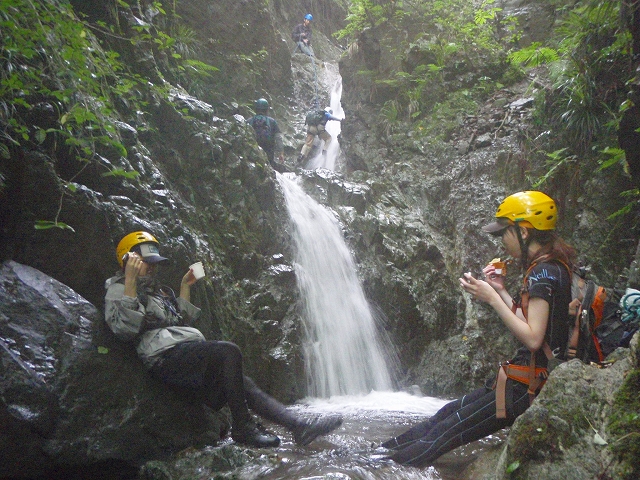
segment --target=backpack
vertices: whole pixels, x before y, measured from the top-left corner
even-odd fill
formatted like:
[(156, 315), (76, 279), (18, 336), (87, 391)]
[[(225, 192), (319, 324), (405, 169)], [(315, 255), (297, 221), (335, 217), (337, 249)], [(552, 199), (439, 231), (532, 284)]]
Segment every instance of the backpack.
[(251, 124), (256, 134), (257, 142), (262, 148), (266, 150), (273, 147), (275, 140), (274, 129), (273, 129), (269, 118), (263, 115), (256, 115), (252, 120)]
[(633, 334), (637, 331), (640, 325), (640, 292), (629, 288), (623, 296), (613, 289), (608, 290), (601, 286), (596, 285), (593, 281), (584, 279), (579, 274), (573, 273), (572, 297), (582, 299), (580, 306), (577, 311), (574, 325), (570, 336), (567, 355), (568, 359), (577, 358), (586, 363), (602, 363), (609, 354), (619, 347), (628, 347)]
[(323, 122), (325, 118), (325, 110), (312, 110), (307, 113), (305, 120), (305, 123), (310, 126), (317, 126)]
[[(589, 280), (585, 280), (580, 273), (573, 271), (565, 264), (561, 262), (572, 275), (572, 298), (582, 300), (577, 311), (573, 328), (569, 328), (569, 337), (567, 345), (567, 360), (577, 358), (586, 363), (602, 363), (609, 354), (619, 347), (628, 347), (631, 339), (640, 326), (640, 291), (629, 288), (620, 301), (616, 301), (615, 289), (610, 292)], [(563, 360), (558, 360), (545, 341), (540, 348), (548, 359), (547, 369), (536, 367), (536, 351), (531, 351), (530, 366), (513, 365), (508, 362), (501, 364), (493, 387), (496, 391), (496, 418), (506, 418), (506, 383), (508, 378), (528, 385), (530, 404), (546, 381), (548, 374)], [(536, 263), (532, 263), (524, 276), (521, 301), (512, 305), (513, 313), (520, 307), (526, 319), (529, 299), (526, 289), (528, 275)]]

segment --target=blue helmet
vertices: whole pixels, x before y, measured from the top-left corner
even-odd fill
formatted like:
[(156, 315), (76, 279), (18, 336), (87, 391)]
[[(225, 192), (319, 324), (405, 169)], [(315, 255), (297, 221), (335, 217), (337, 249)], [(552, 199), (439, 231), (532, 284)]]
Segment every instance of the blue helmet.
[(311, 21), (313, 21), (313, 17), (312, 14), (309, 13), (304, 16), (304, 19)]

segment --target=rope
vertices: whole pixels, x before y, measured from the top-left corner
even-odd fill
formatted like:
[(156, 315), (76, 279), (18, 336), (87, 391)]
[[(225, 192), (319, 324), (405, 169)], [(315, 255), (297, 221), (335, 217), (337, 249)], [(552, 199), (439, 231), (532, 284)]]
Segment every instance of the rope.
[(315, 59), (316, 59), (315, 55), (304, 52), (300, 46), (298, 41), (291, 55), (293, 56), (298, 50), (309, 57), (313, 66), (314, 74), (314, 98), (312, 104), (319, 106), (318, 85), (317, 67)]
[(315, 104), (319, 105), (318, 90), (318, 89), (317, 68), (314, 56), (310, 56), (313, 65), (314, 73), (314, 81), (315, 85), (314, 98), (314, 104)]

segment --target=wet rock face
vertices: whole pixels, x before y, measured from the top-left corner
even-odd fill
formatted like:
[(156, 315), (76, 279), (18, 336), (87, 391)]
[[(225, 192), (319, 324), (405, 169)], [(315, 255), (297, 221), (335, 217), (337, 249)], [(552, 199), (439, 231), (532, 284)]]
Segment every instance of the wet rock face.
[[(481, 226), (491, 221), (501, 200), (515, 191), (532, 187), (528, 176), (534, 161), (527, 142), (529, 137), (545, 143), (545, 133), (537, 130), (533, 116), (533, 100), (538, 94), (535, 77), (545, 72), (530, 71), (529, 76), (496, 92), (448, 126), (443, 124), (438, 138), (421, 135), (411, 123), (393, 115), (384, 103), (400, 96), (392, 87), (380, 87), (374, 79), (393, 78), (393, 71), (407, 71), (431, 61), (417, 43), (405, 52), (403, 65), (394, 54), (384, 31), (368, 30), (366, 38), (358, 39), (339, 60), (344, 89), (342, 104), (348, 118), (342, 123), (341, 146), (346, 165), (344, 182), (367, 185), (363, 206), (341, 215), (348, 228), (368, 293), (388, 316), (391, 335), (403, 355), (402, 384), (417, 384), (432, 395), (461, 395), (495, 373), (495, 364), (512, 356), (517, 344), (491, 309), (462, 295), (457, 279), (466, 271), (478, 275), (491, 258), (505, 255), (500, 242), (482, 233)], [(598, 249), (596, 240), (606, 238), (597, 212), (617, 210), (618, 193), (631, 186), (622, 174), (609, 171), (607, 175), (594, 175), (581, 190), (578, 202), (564, 194), (557, 199), (561, 217), (560, 234), (581, 252), (580, 262), (594, 266), (593, 273), (604, 284), (612, 285), (616, 272), (622, 271), (633, 252), (622, 243), (615, 255)], [(503, 13), (516, 15), (526, 33), (521, 44), (546, 38), (555, 17), (547, 2), (502, 1)], [(504, 65), (491, 66), (489, 60), (474, 70), (447, 71), (445, 84), (455, 90), (477, 78), (481, 69), (492, 70), (490, 75), (500, 73)], [(381, 45), (379, 66), (373, 75), (361, 75), (367, 68), (367, 47), (376, 37)], [(514, 266), (510, 293), (518, 292), (518, 271)], [(419, 251), (436, 252), (422, 257)], [(539, 187), (553, 191), (553, 184)]]
[[(100, 177), (100, 170), (86, 169), (77, 180), (75, 193), (69, 195), (54, 169), (61, 164), (38, 152), (26, 151), (12, 159), (5, 173), (6, 188), (1, 209), (3, 222), (2, 239), (4, 256), (31, 265), (71, 286), (99, 308), (103, 305), (104, 281), (118, 269), (114, 247), (125, 234), (137, 230), (148, 230), (160, 241), (162, 253), (172, 261), (159, 273), (164, 282), (175, 289), (190, 264), (197, 260), (204, 261), (208, 278), (194, 289), (194, 301), (203, 308), (203, 320), (199, 328), (212, 339), (223, 333), (234, 335), (242, 345), (243, 327), (251, 331), (263, 324), (282, 320), (295, 300), (295, 279), (283, 283), (279, 275), (269, 273), (272, 266), (290, 266), (286, 237), (287, 216), (283, 201), (276, 186), (274, 173), (251, 139), (251, 133), (242, 119), (214, 119), (208, 124), (185, 118), (176, 110), (175, 103), (167, 104), (158, 113), (158, 118), (171, 118), (170, 122), (158, 121), (159, 135), (135, 143), (129, 150), (129, 156), (112, 162), (114, 167), (141, 173), (133, 180)], [(278, 309), (267, 322), (253, 318), (260, 306), (237, 300), (244, 297), (258, 298), (273, 290), (287, 307)], [(246, 336), (257, 366), (261, 369), (282, 368), (282, 357), (274, 363), (266, 351), (278, 346), (280, 340), (270, 336), (261, 353), (255, 356), (260, 348)], [(36, 220), (55, 218), (60, 204), (59, 220), (75, 229), (34, 230)], [(190, 100), (188, 104), (202, 116), (207, 111)], [(294, 385), (285, 390), (289, 396), (299, 388)], [(236, 319), (245, 317), (248, 321), (240, 324)], [(172, 102), (185, 103), (185, 96)], [(197, 135), (191, 134), (196, 127), (201, 130)], [(243, 284), (235, 279), (247, 279)]]
[(554, 5), (542, 0), (499, 0), (495, 5), (503, 9), (501, 12), (502, 17), (511, 16), (516, 18), (521, 28), (522, 34), (518, 44), (523, 47), (532, 43), (546, 40), (553, 26), (556, 17)]
[[(297, 381), (302, 363), (297, 348), (295, 279), (277, 273), (291, 268), (285, 204), (264, 152), (257, 147), (253, 131), (231, 101), (215, 108), (176, 86), (155, 97), (144, 112), (126, 112), (113, 123), (127, 155), (103, 155), (87, 166), (65, 151), (21, 149), (0, 164), (3, 184), (0, 206), (0, 257), (32, 266), (70, 286), (99, 309), (103, 306), (104, 281), (118, 269), (114, 248), (123, 236), (135, 230), (149, 231), (159, 240), (162, 253), (172, 261), (160, 271), (161, 280), (175, 290), (191, 262), (203, 261), (208, 275), (193, 291), (194, 302), (204, 310), (199, 328), (210, 338), (232, 338), (242, 347), (248, 360), (248, 372), (260, 379), (278, 375), (278, 397), (289, 402), (304, 395), (302, 383)], [(34, 230), (37, 220), (55, 220), (74, 229)], [(113, 169), (140, 173), (137, 177), (102, 176)], [(255, 331), (266, 331), (261, 342), (254, 342)], [(129, 20), (138, 13), (129, 11)], [(290, 65), (288, 50), (285, 64)]]
[(82, 465), (90, 472), (93, 465), (116, 464), (133, 468), (143, 459), (159, 458), (194, 444), (209, 444), (218, 440), (229, 426), (223, 414), (212, 414), (199, 405), (186, 402), (149, 377), (138, 360), (132, 345), (124, 345), (112, 336), (96, 308), (68, 287), (33, 268), (10, 261), (0, 267), (0, 426), (1, 476), (42, 477)]
[[(367, 291), (388, 318), (387, 324), (402, 361), (402, 384), (418, 384), (425, 393), (436, 396), (461, 394), (483, 383), (487, 377), (494, 375), (495, 361), (509, 359), (516, 347), (514, 340), (489, 309), (463, 296), (457, 280), (465, 271), (478, 275), (487, 261), (501, 253), (499, 244), (482, 232), (480, 227), (492, 218), (500, 199), (508, 194), (502, 181), (501, 171), (511, 168), (521, 153), (517, 132), (530, 122), (531, 100), (525, 95), (527, 81), (498, 93), (474, 115), (467, 115), (439, 151), (434, 151), (426, 139), (423, 146), (407, 125), (398, 125), (396, 131), (389, 134), (375, 121), (381, 117), (373, 104), (378, 98), (363, 98), (362, 90), (346, 90), (342, 101), (345, 111), (354, 113), (343, 124), (343, 140), (341, 144), (349, 169), (341, 183), (364, 184), (363, 206), (354, 212), (343, 212), (342, 217), (350, 232), (351, 244), (355, 249)], [(365, 58), (358, 53), (350, 57), (346, 54), (341, 63), (345, 86), (364, 82), (354, 72), (363, 67)]]

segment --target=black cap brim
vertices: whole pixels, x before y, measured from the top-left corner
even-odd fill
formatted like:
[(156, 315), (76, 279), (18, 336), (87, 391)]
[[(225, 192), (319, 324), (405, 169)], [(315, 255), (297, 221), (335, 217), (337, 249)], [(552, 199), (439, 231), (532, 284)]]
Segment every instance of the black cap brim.
[(145, 263), (152, 264), (157, 264), (159, 263), (168, 261), (168, 259), (164, 257), (157, 255), (151, 255), (153, 256), (148, 256), (142, 258)]
[(136, 247), (141, 256), (143, 261), (149, 264), (156, 264), (162, 262), (169, 260), (168, 259), (159, 255), (158, 245), (152, 242), (144, 243)]
[(497, 235), (501, 233), (508, 227), (512, 225), (511, 221), (505, 218), (499, 218), (498, 220), (487, 225), (481, 228), (485, 232), (493, 235)]

